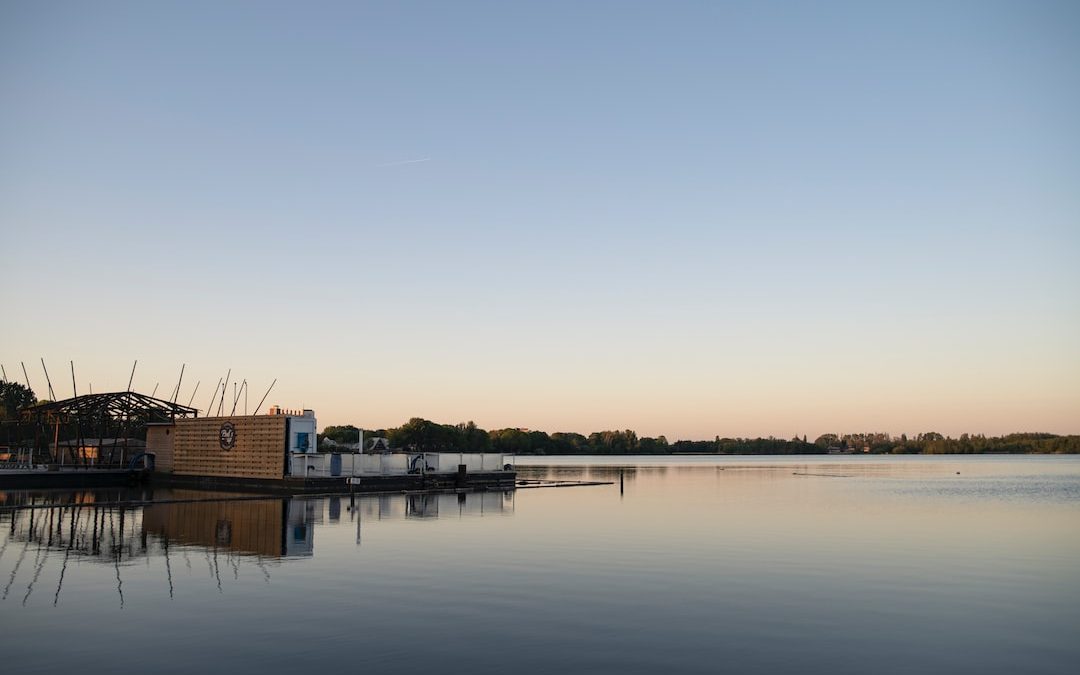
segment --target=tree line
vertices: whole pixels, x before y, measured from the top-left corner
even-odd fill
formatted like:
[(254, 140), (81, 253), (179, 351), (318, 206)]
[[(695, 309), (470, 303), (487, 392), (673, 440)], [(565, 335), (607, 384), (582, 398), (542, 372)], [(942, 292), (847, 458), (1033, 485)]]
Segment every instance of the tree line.
[[(632, 430), (597, 431), (587, 435), (570, 432), (547, 433), (542, 431), (513, 428), (485, 431), (472, 422), (453, 424), (441, 424), (421, 418), (413, 418), (398, 428), (364, 430), (364, 438), (387, 438), (391, 447), (427, 452), (496, 452), (523, 455), (668, 455), (672, 454), (779, 455), (823, 454), (831, 452), (849, 452), (883, 454), (1071, 453), (1080, 453), (1080, 435), (1063, 436), (1046, 433), (1019, 433), (996, 437), (964, 434), (954, 439), (935, 432), (895, 436), (881, 432), (822, 435), (810, 442), (806, 436), (789, 438), (722, 438), (718, 436), (711, 440), (678, 440), (670, 443), (664, 436), (640, 437)], [(356, 443), (360, 430), (356, 425), (327, 426), (319, 436), (340, 443)]]
[[(363, 430), (365, 438), (378, 437), (388, 439), (390, 447), (429, 452), (496, 452), (523, 455), (662, 455), (679, 454), (778, 455), (821, 454), (831, 452), (857, 452), (877, 454), (932, 454), (1035, 453), (1080, 454), (1080, 436), (1043, 433), (1017, 433), (996, 437), (964, 434), (954, 439), (935, 432), (895, 436), (880, 432), (824, 434), (809, 442), (805, 436), (795, 436), (788, 440), (777, 438), (715, 438), (711, 440), (678, 440), (670, 443), (665, 436), (640, 437), (632, 430), (597, 431), (587, 435), (570, 432), (551, 433), (515, 428), (486, 431), (474, 423), (442, 424), (420, 418), (414, 418), (396, 428)], [(0, 381), (0, 422), (15, 423), (19, 409), (39, 402), (30, 388), (12, 381)], [(319, 437), (320, 445), (325, 438), (344, 444), (356, 443), (361, 429), (352, 425), (326, 427)]]

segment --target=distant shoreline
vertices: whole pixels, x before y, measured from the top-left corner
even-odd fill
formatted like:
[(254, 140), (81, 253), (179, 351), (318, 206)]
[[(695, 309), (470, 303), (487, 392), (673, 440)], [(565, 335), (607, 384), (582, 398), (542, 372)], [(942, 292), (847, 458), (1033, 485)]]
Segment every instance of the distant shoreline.
[(965, 433), (954, 439), (932, 431), (909, 436), (877, 432), (823, 434), (811, 441), (804, 435), (787, 439), (772, 437), (764, 438), (716, 437), (712, 440), (678, 440), (670, 443), (665, 436), (644, 437), (629, 429), (597, 431), (586, 435), (574, 432), (549, 432), (520, 428), (482, 429), (474, 423), (442, 424), (421, 418), (413, 418), (398, 428), (363, 430), (351, 425), (326, 427), (320, 437), (336, 444), (357, 442), (358, 438), (385, 443), (390, 448), (429, 452), (500, 452), (505, 454), (553, 456), (570, 455), (774, 455), (1033, 454), (1080, 454), (1080, 435), (1062, 435), (1040, 432), (1015, 433), (994, 437)]
[(918, 456), (967, 456), (990, 455), (996, 456), (1011, 455), (1080, 455), (1080, 451), (995, 451), (973, 452), (910, 452), (902, 453), (880, 452), (843, 452), (839, 453), (819, 452), (785, 453), (747, 452), (739, 453), (711, 452), (693, 452), (687, 451), (663, 453), (627, 453), (623, 454), (583, 452), (579, 453), (546, 453), (526, 452), (514, 453), (520, 456), (539, 457), (584, 457), (588, 456), (611, 457), (631, 456), (638, 457), (733, 457), (741, 456), (812, 457), (845, 457)]

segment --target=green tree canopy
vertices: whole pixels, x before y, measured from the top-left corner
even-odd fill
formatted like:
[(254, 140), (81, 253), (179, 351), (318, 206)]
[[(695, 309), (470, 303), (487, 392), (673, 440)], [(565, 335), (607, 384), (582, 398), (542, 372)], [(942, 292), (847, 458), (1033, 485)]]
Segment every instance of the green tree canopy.
[(29, 388), (16, 382), (0, 381), (0, 419), (7, 420), (17, 419), (19, 409), (36, 404), (35, 393)]
[(328, 426), (322, 431), (322, 436), (338, 443), (356, 443), (359, 439), (360, 430), (357, 426), (351, 425), (333, 426)]
[(839, 437), (837, 434), (827, 433), (829, 434), (824, 434), (815, 439), (814, 444), (820, 448), (839, 447), (841, 442)]

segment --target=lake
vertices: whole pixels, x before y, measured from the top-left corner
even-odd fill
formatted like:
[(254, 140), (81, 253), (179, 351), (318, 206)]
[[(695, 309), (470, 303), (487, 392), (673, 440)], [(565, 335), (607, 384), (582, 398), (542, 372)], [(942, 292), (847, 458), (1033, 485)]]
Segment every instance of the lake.
[[(0, 632), (5, 673), (93, 671), (313, 673), (344, 669), (373, 672), (808, 673), (1072, 673), (1080, 662), (1080, 458), (1048, 456), (898, 457), (695, 457), (518, 458), (519, 478), (604, 481), (611, 484), (467, 494), (229, 500), (230, 494), (158, 489), (0, 492), (0, 506), (36, 506), (0, 511)], [(131, 499), (155, 502), (144, 506), (110, 506)]]

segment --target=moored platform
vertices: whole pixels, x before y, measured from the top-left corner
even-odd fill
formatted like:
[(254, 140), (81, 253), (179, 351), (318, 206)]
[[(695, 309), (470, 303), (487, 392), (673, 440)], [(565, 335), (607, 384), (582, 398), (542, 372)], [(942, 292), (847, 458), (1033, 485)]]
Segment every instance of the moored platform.
[(342, 493), (352, 492), (367, 493), (460, 489), (477, 491), (514, 489), (516, 485), (516, 471), (491, 471), (460, 474), (404, 474), (326, 477), (322, 476), (288, 477), (281, 479), (240, 478), (212, 476), (195, 476), (171, 474), (150, 474), (150, 480), (155, 485), (224, 489), (270, 493), (293, 494)]

